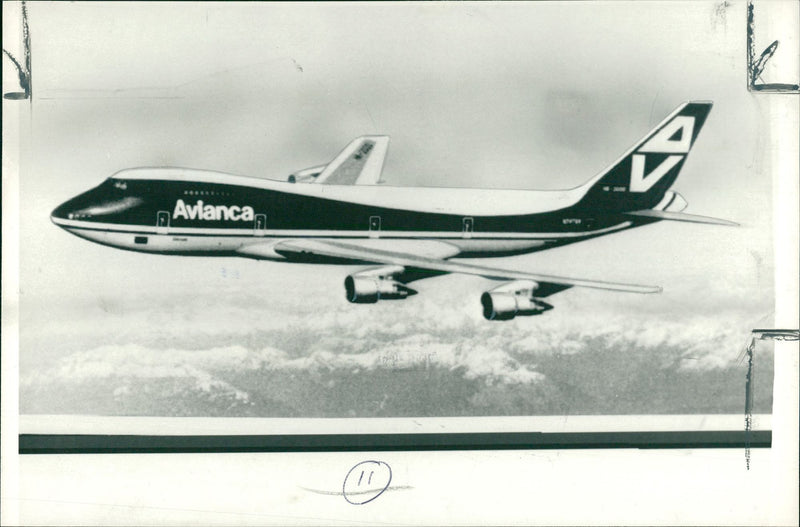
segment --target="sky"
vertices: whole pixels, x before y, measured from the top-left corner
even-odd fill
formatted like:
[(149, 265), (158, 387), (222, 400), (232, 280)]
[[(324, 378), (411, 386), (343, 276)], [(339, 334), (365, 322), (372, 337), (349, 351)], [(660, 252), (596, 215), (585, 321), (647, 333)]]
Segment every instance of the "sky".
[[(739, 411), (742, 370), (734, 364), (750, 328), (768, 325), (774, 308), (769, 100), (745, 90), (744, 3), (687, 2), (607, 3), (491, 3), (401, 4), (32, 3), (30, 7), (35, 100), (21, 115), (20, 226), (20, 379), (22, 412), (182, 415), (470, 415), (528, 413), (683, 413)], [(621, 294), (575, 288), (551, 297), (555, 309), (543, 315), (494, 325), (481, 318), (480, 294), (495, 285), (478, 277), (448, 276), (418, 282), (419, 296), (370, 306), (347, 304), (342, 283), (357, 266), (294, 265), (229, 258), (166, 257), (113, 250), (73, 237), (50, 223), (50, 210), (121, 169), (139, 166), (184, 166), (275, 179), (331, 159), (355, 136), (384, 133), (392, 138), (383, 178), (387, 185), (554, 189), (576, 187), (603, 169), (684, 100), (714, 100), (713, 109), (673, 189), (687, 198), (687, 212), (738, 221), (738, 228), (667, 222), (550, 251), (492, 261), (496, 266), (541, 273), (663, 286), (660, 295)], [(761, 401), (768, 399), (771, 374), (765, 374)]]

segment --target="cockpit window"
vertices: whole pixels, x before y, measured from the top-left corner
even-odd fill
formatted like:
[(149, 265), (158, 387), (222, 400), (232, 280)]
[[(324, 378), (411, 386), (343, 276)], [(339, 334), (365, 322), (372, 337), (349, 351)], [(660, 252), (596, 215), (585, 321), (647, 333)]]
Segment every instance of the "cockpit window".
[(115, 195), (122, 193), (128, 189), (129, 181), (115, 178), (113, 177), (108, 177), (98, 188)]

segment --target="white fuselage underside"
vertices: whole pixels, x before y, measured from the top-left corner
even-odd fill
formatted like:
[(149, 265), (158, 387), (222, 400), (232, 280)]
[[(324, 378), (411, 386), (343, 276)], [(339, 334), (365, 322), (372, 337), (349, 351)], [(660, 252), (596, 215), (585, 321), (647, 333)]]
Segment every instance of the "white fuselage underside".
[(105, 245), (143, 252), (187, 254), (230, 254), (252, 245), (260, 245), (259, 256), (263, 258), (285, 259), (282, 255), (268, 250), (282, 241), (301, 238), (328, 239), (346, 239), (349, 243), (365, 247), (384, 245), (398, 251), (407, 251), (424, 256), (443, 258), (455, 257), (464, 252), (474, 257), (540, 250), (553, 245), (576, 241), (624, 229), (630, 226), (630, 221), (609, 228), (577, 233), (468, 233), (438, 232), (395, 231), (384, 233), (369, 231), (293, 231), (238, 229), (169, 228), (152, 226), (107, 224), (74, 220), (53, 219), (56, 223), (76, 236)]

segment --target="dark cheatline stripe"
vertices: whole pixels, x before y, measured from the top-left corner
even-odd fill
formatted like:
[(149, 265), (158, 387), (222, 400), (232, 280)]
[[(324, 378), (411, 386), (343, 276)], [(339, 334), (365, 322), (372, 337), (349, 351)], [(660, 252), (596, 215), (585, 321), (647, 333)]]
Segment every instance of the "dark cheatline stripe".
[[(132, 196), (142, 199), (140, 204), (103, 215), (105, 221), (118, 224), (153, 225), (159, 212), (170, 212), (170, 228), (204, 226), (215, 228), (225, 228), (226, 220), (199, 220), (175, 215), (176, 203), (181, 200), (188, 206), (196, 206), (201, 200), (206, 205), (251, 207), (256, 215), (266, 215), (268, 226), (273, 229), (286, 230), (312, 230), (321, 228), (335, 230), (361, 230), (367, 228), (371, 216), (381, 217), (383, 232), (397, 229), (425, 232), (439, 231), (462, 233), (464, 218), (471, 217), (474, 221), (474, 230), (486, 232), (583, 232), (576, 226), (564, 226), (562, 217), (597, 217), (596, 211), (571, 206), (564, 209), (532, 213), (496, 214), (483, 216), (394, 208), (385, 205), (370, 205), (327, 197), (296, 194), (290, 191), (231, 184), (152, 179), (123, 181), (125, 187), (119, 187), (121, 181), (109, 179), (98, 187), (73, 198), (54, 211), (57, 216), (66, 218), (70, 212), (81, 211), (100, 203), (121, 202)], [(621, 222), (619, 216), (608, 218), (597, 218), (599, 226)]]
[(24, 434), (19, 435), (19, 454), (173, 453), (363, 451), (505, 450), (525, 449), (538, 450), (581, 449), (677, 449), (700, 448), (743, 448), (749, 443), (749, 448), (771, 448), (772, 431), (751, 431), (749, 437), (742, 431), (675, 431), (576, 433), (473, 433), (451, 434), (367, 434), (195, 436)]

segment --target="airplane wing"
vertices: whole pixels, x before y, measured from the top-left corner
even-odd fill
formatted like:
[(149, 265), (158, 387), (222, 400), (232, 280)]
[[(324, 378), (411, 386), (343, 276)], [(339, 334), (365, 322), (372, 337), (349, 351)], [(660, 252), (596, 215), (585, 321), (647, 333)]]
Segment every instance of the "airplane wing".
[(390, 265), (398, 265), (408, 268), (451, 273), (469, 274), (497, 280), (532, 280), (538, 283), (569, 287), (575, 286), (638, 293), (654, 293), (662, 291), (660, 287), (617, 283), (555, 276), (509, 270), (450, 261), (440, 258), (424, 256), (375, 248), (366, 248), (350, 243), (328, 240), (294, 239), (279, 242), (274, 247), (274, 252), (287, 256), (317, 256)]
[(363, 136), (354, 140), (314, 178), (314, 183), (323, 184), (346, 185), (373, 185), (379, 182), (388, 148), (389, 136)]

